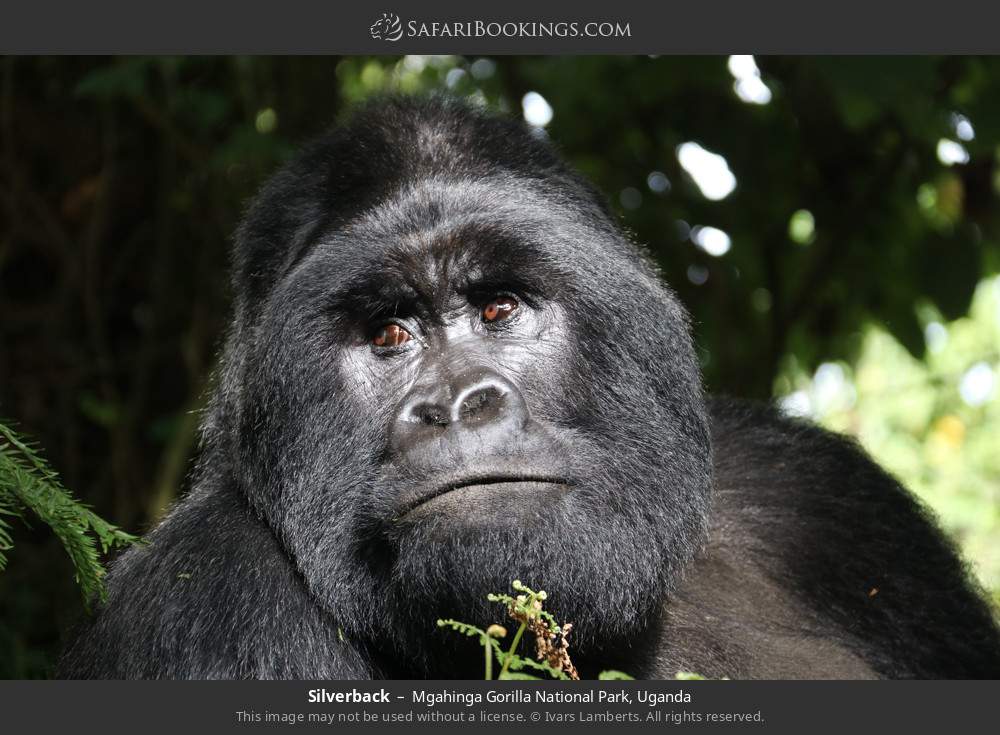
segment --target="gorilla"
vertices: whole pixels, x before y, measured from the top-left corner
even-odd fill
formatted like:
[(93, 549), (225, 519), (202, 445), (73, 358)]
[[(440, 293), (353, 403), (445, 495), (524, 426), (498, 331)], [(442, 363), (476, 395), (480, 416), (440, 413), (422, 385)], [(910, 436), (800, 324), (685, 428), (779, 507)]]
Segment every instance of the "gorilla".
[(763, 406), (704, 397), (686, 313), (643, 250), (627, 238), (599, 193), (563, 163), (549, 143), (520, 123), (446, 98), (386, 98), (368, 104), (306, 149), (262, 188), (237, 231), (233, 260), (234, 313), (201, 432), (202, 444), (190, 491), (140, 547), (130, 549), (111, 565), (108, 602), (78, 632), (63, 654), (57, 675), (66, 678), (480, 678), (481, 654), (467, 639), (437, 629), (439, 616), (486, 626), (504, 615), (485, 595), (509, 590), (513, 578), (546, 590), (553, 615), (572, 624), (573, 660), (585, 678), (611, 667), (641, 678), (671, 678), (682, 669), (715, 678), (971, 678), (1000, 676), (1000, 635), (989, 606), (952, 548), (917, 501), (852, 442)]

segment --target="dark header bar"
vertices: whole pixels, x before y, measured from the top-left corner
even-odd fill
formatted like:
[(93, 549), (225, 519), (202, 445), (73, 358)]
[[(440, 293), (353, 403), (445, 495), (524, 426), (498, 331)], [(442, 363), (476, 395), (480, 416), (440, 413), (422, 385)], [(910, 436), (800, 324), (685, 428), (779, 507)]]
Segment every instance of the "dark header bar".
[(899, 0), (841, 0), (821, 3), (798, 0), (704, 0), (681, 2), (674, 0), (572, 0), (505, 0), (499, 3), (452, 0), (386, 0), (377, 4), (336, 0), (290, 0), (282, 4), (267, 0), (173, 0), (166, 4), (130, 0), (16, 0), (6, 3), (0, 23), (0, 53), (237, 54), (388, 54), (411, 53), (484, 54), (851, 53), (987, 53), (1000, 51), (1000, 4), (973, 0), (921, 4)]

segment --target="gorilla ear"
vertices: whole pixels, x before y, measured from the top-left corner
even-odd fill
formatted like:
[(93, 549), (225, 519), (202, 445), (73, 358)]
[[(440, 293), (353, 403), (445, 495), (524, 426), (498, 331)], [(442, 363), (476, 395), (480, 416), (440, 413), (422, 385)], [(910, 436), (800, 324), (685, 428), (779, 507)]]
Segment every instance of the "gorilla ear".
[(298, 158), (271, 177), (250, 203), (236, 232), (233, 251), (232, 286), (238, 309), (251, 309), (264, 298), (284, 269), (294, 263), (316, 232), (324, 223), (329, 211), (328, 181), (330, 166), (315, 160), (318, 156), (308, 154)]
[(396, 106), (374, 101), (351, 113), (349, 120), (315, 140), (267, 181), (248, 207), (236, 234), (233, 256), (233, 288), (237, 306), (251, 308), (262, 299), (285, 270), (296, 262), (318, 233), (352, 216), (389, 190), (405, 168), (405, 140), (413, 137), (412, 124), (401, 124), (397, 141), (386, 128), (395, 117)]

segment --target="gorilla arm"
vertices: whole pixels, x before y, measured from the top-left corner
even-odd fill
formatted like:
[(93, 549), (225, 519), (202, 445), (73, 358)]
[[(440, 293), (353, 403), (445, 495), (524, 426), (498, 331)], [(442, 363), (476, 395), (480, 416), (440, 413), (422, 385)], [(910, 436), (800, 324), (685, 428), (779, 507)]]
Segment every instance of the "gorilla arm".
[(316, 603), (289, 558), (266, 525), (255, 516), (240, 493), (230, 489), (205, 487), (192, 493), (149, 537), (150, 545), (129, 550), (113, 564), (109, 579), (110, 601), (98, 611), (62, 657), (56, 674), (60, 678), (148, 679), (152, 678), (191, 679), (312, 679), (371, 678), (372, 673), (329, 616)]

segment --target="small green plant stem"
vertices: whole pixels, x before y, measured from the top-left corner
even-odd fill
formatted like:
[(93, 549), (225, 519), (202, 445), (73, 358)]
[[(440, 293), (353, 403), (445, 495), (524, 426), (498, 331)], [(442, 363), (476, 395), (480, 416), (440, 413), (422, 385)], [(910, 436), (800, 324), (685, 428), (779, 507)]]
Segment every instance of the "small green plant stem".
[(522, 636), (528, 626), (524, 623), (522, 623), (514, 636), (513, 642), (505, 658), (504, 663), (497, 679), (502, 679), (506, 673), (519, 644)]
[(493, 647), (488, 635), (483, 642), (485, 653), (485, 680), (492, 680), (492, 651)]

